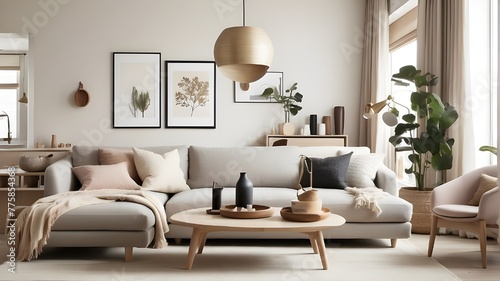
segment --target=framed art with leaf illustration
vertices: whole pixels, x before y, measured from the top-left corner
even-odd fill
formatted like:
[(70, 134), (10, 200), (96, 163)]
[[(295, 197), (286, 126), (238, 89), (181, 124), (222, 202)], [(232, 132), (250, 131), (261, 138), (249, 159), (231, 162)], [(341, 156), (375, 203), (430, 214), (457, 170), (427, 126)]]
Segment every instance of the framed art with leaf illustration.
[(165, 61), (166, 77), (166, 128), (216, 128), (216, 112), (215, 91), (216, 87), (215, 70), (215, 61)]
[(261, 96), (265, 89), (269, 87), (275, 87), (278, 89), (279, 93), (283, 93), (283, 72), (268, 71), (263, 77), (256, 81), (249, 84), (243, 84), (234, 82), (234, 103), (276, 103), (275, 99), (269, 98), (265, 98)]
[(161, 128), (161, 113), (160, 81), (161, 53), (124, 52), (113, 52), (113, 128)]

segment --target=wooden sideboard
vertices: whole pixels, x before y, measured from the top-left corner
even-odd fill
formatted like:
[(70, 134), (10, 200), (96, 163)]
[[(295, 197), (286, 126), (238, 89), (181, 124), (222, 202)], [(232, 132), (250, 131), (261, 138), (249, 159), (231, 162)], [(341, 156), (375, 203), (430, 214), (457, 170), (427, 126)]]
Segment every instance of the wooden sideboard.
[(266, 146), (273, 146), (277, 141), (284, 143), (289, 146), (348, 146), (348, 135), (312, 135), (308, 136), (298, 135), (267, 135), (266, 140)]

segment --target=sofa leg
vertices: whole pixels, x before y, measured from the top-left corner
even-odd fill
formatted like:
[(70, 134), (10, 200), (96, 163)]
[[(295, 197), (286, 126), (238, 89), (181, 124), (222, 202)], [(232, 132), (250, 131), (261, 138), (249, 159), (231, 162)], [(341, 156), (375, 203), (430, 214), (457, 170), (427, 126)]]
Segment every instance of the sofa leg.
[(129, 262), (133, 261), (133, 247), (125, 247), (125, 262)]
[(180, 245), (182, 241), (182, 239), (180, 238), (175, 238), (174, 241), (176, 245)]
[(397, 239), (391, 239), (391, 248), (395, 248), (397, 244)]

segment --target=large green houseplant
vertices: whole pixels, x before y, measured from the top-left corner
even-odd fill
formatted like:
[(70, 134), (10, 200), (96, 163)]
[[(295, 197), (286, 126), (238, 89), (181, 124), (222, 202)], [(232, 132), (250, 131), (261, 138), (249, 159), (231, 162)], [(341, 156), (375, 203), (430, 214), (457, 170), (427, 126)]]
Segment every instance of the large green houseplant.
[(416, 184), (419, 191), (423, 191), (425, 187), (426, 172), (431, 167), (437, 171), (447, 170), (452, 168), (453, 155), (452, 148), (454, 142), (453, 138), (448, 137), (447, 131), (455, 122), (458, 118), (458, 114), (456, 109), (448, 103), (443, 103), (440, 97), (434, 93), (428, 92), (428, 87), (435, 86), (438, 82), (438, 78), (435, 74), (427, 73), (423, 74), (413, 66), (409, 65), (400, 68), (399, 73), (393, 74), (393, 80), (401, 82), (406, 81), (413, 84), (416, 89), (411, 95), (411, 110), (414, 111), (402, 116), (402, 121), (398, 123), (395, 129), (395, 134), (388, 139), (395, 147), (403, 143), (411, 147), (412, 152), (408, 157), (412, 165), (404, 171), (415, 176)]
[[(438, 95), (429, 91), (428, 87), (437, 85), (438, 79), (435, 74), (427, 73), (423, 74), (413, 66), (409, 65), (401, 68), (392, 78), (395, 82), (404, 83), (408, 82), (415, 85), (415, 91), (411, 93), (411, 111), (402, 116), (402, 120), (396, 125), (394, 135), (389, 138), (390, 143), (396, 147), (403, 143), (411, 148), (411, 152), (408, 158), (412, 164), (404, 172), (415, 175), (416, 188), (402, 188), (399, 193), (400, 197), (413, 204), (413, 212), (411, 220), (412, 233), (429, 234), (431, 217), (430, 206), (431, 189), (438, 183), (426, 187), (426, 176), (429, 168), (440, 171), (452, 168), (453, 157), (452, 148), (455, 140), (447, 136), (447, 131), (455, 122), (458, 118), (458, 114), (455, 108), (447, 103), (443, 103)], [(397, 110), (391, 110), (397, 115)]]

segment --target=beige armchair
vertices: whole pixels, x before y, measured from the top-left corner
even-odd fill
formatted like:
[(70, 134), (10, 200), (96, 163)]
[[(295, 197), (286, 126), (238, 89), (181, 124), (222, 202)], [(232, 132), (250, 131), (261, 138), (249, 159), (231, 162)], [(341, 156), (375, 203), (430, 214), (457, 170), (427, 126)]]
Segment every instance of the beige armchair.
[(494, 227), (498, 228), (497, 221), (500, 210), (500, 191), (498, 186), (488, 191), (482, 195), (478, 206), (468, 204), (473, 197), (478, 188), (482, 173), (490, 176), (497, 177), (497, 165), (480, 168), (468, 173), (438, 187), (433, 190), (431, 197), (432, 224), (428, 248), (428, 257), (432, 256), (435, 238), (439, 227), (463, 230), (474, 233), (479, 236), (482, 264), (483, 269), (487, 267), (486, 250), (486, 227)]

